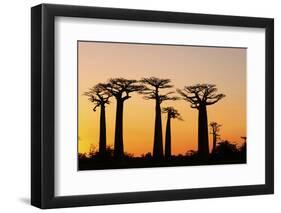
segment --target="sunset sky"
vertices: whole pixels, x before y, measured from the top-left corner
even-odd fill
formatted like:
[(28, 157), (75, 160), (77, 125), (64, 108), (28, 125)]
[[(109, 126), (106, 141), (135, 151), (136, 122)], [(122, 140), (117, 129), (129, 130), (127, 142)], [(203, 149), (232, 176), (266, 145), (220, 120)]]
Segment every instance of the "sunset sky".
[[(241, 144), (242, 142), (241, 136), (246, 136), (246, 48), (227, 48), (207, 47), (141, 44), (90, 42), (79, 41), (78, 46), (78, 133), (79, 138), (78, 145), (79, 154), (88, 152), (92, 143), (98, 150), (99, 134), (99, 125), (100, 111), (93, 112), (93, 105), (83, 93), (96, 84), (106, 82), (109, 78), (120, 77), (139, 80), (143, 77), (170, 78), (175, 88), (162, 90), (163, 92), (174, 91), (183, 87), (199, 83), (207, 83), (216, 84), (219, 93), (223, 93), (227, 96), (217, 103), (208, 107), (208, 122), (215, 121), (222, 125), (220, 134), (222, 139)], [(123, 122), (124, 150), (137, 156), (152, 151), (155, 113), (155, 100), (144, 100), (142, 95), (132, 92), (132, 98), (125, 101)], [(177, 101), (167, 101), (162, 103), (161, 107), (173, 106), (181, 113), (183, 121), (173, 119), (171, 125), (172, 131), (172, 154), (183, 154), (190, 150), (197, 150), (198, 110), (190, 108), (190, 103), (183, 100)], [(116, 102), (113, 96), (106, 108), (107, 140), (107, 145), (114, 145), (114, 140)], [(166, 114), (162, 114), (163, 139), (165, 140)], [(210, 151), (212, 148), (212, 135), (209, 135)]]

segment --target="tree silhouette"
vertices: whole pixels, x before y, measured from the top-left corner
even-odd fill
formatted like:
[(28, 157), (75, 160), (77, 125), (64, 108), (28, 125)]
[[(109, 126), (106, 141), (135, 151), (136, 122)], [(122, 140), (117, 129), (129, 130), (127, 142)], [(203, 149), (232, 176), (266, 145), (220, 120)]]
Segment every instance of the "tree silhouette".
[(169, 92), (165, 94), (159, 94), (159, 90), (162, 89), (172, 88), (174, 86), (170, 84), (171, 80), (169, 79), (162, 79), (154, 77), (149, 77), (151, 78), (142, 78), (140, 82), (144, 84), (144, 89), (140, 93), (145, 95), (144, 99), (154, 99), (156, 103), (155, 108), (155, 126), (154, 133), (153, 154), (153, 158), (159, 160), (163, 158), (163, 138), (162, 133), (161, 112), (161, 108), (160, 106), (163, 101), (172, 100), (176, 100), (179, 98), (175, 97), (171, 97), (169, 96), (175, 92)]
[(100, 125), (99, 144), (99, 152), (100, 156), (105, 156), (106, 152), (106, 123), (105, 108), (106, 104), (109, 104), (109, 98), (112, 96), (108, 93), (107, 93), (102, 84), (97, 84), (97, 85), (89, 89), (89, 91), (85, 92), (84, 95), (89, 97), (88, 100), (92, 102), (94, 105), (93, 111), (96, 111), (96, 108), (100, 107)]
[(209, 126), (210, 124), (211, 133), (209, 133), (213, 135), (213, 145), (212, 154), (215, 154), (216, 148), (217, 139), (218, 139), (220, 135), (218, 134), (220, 130), (220, 127), (223, 125), (221, 125), (216, 122), (210, 122)]
[(124, 156), (123, 135), (123, 113), (124, 103), (127, 99), (131, 98), (130, 93), (137, 91), (143, 90), (143, 86), (139, 85), (137, 80), (130, 80), (122, 78), (110, 78), (107, 83), (103, 84), (102, 83), (103, 88), (107, 91), (107, 93), (115, 97), (117, 103), (116, 108), (116, 117), (115, 130), (114, 151), (114, 157), (117, 159), (122, 159)]
[(177, 119), (182, 120), (182, 119), (179, 112), (174, 108), (172, 107), (166, 107), (162, 109), (163, 114), (164, 113), (167, 113), (167, 119), (165, 141), (165, 157), (166, 159), (170, 159), (171, 157), (171, 119)]
[(202, 158), (207, 158), (209, 153), (208, 132), (207, 106), (210, 105), (217, 103), (220, 100), (226, 96), (223, 94), (216, 94), (217, 90), (216, 85), (212, 84), (195, 84), (197, 85), (189, 86), (185, 86), (183, 90), (177, 90), (179, 94), (183, 97), (183, 99), (190, 103), (191, 103), (191, 108), (195, 108), (199, 111), (198, 122), (198, 153), (201, 157)]

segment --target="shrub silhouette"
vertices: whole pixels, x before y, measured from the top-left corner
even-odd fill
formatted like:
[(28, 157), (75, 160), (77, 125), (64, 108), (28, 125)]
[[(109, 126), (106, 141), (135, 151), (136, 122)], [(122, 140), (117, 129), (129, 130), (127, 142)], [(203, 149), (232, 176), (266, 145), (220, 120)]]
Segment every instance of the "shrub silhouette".
[(241, 155), (242, 159), (246, 160), (247, 148), (247, 137), (243, 136), (245, 137), (241, 137), (244, 141), (241, 147), (240, 148)]
[(149, 153), (143, 154), (142, 153), (141, 158), (143, 158), (145, 160), (152, 160), (152, 156), (151, 152), (147, 152)]
[(185, 154), (185, 156), (189, 157), (197, 155), (197, 151), (193, 150), (188, 150)]
[(220, 142), (219, 142), (217, 147), (216, 148), (216, 154), (218, 158), (225, 159), (234, 158), (236, 154), (240, 151), (237, 148), (236, 144), (234, 144), (228, 141), (229, 140), (225, 140)]
[(78, 158), (79, 160), (83, 160), (87, 159), (87, 154), (85, 153), (78, 153)]

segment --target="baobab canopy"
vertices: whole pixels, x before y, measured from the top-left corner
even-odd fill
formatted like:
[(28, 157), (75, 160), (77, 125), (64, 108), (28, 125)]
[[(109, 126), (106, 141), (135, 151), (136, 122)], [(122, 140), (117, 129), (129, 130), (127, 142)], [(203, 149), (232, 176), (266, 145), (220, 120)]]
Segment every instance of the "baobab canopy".
[(183, 97), (183, 99), (191, 103), (191, 108), (196, 108), (198, 109), (202, 104), (207, 105), (211, 105), (217, 102), (226, 96), (223, 94), (216, 94), (216, 93), (218, 89), (217, 89), (215, 84), (196, 84), (191, 86), (186, 86), (181, 90), (177, 90), (179, 94)]

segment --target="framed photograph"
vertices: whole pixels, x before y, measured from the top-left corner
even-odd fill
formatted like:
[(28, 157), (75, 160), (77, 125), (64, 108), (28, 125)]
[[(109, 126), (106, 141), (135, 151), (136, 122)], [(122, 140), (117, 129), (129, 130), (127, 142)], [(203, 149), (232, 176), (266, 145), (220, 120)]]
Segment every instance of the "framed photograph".
[(155, 11), (43, 4), (31, 8), (31, 32), (32, 54), (31, 73), (32, 90), (31, 189), (31, 204), (40, 208), (52, 208), (97, 205), (207, 198), (269, 194), (274, 193), (274, 20), (269, 18), (246, 17)]

